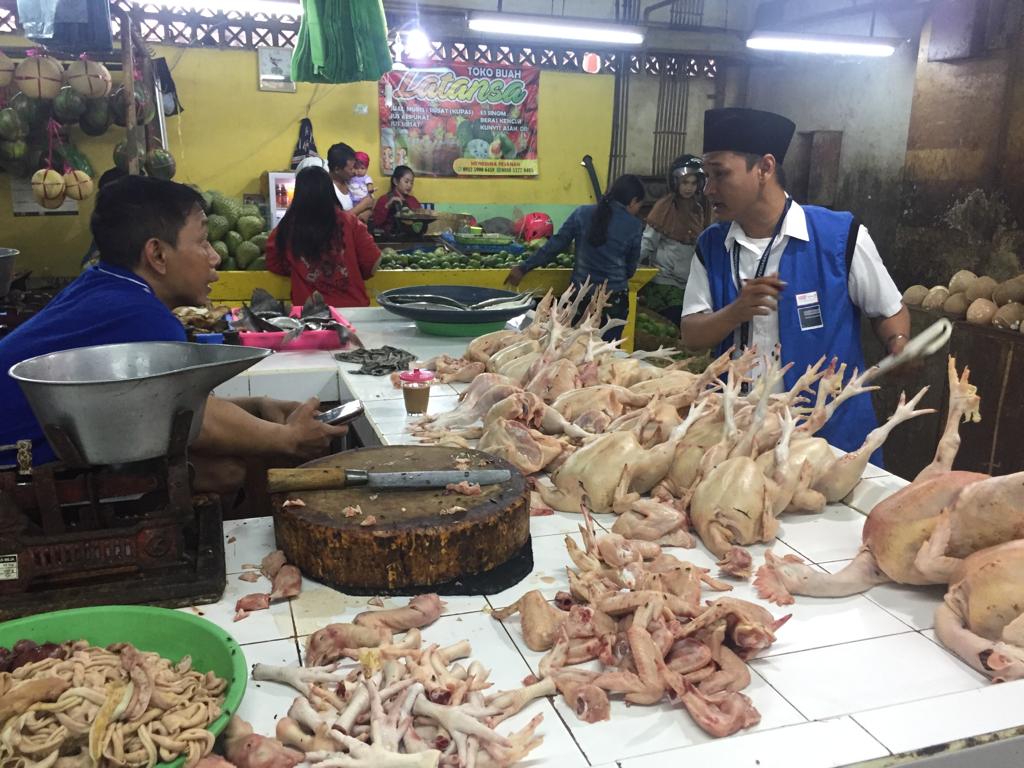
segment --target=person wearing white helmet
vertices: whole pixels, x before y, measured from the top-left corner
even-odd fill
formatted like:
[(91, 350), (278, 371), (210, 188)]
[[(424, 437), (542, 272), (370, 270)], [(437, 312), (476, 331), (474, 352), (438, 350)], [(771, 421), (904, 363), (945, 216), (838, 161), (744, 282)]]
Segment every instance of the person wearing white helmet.
[(324, 159), (316, 155), (310, 155), (303, 159), (296, 168), (296, 174), (306, 168), (311, 167), (318, 167), (328, 171), (327, 161)]

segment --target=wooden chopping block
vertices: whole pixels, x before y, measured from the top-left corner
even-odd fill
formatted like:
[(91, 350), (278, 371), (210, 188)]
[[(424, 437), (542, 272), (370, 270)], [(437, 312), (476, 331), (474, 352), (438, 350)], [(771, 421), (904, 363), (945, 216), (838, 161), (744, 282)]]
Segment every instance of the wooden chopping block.
[[(522, 474), (503, 460), (479, 451), (445, 447), (405, 445), (352, 450), (309, 462), (303, 467), (336, 467), (384, 472), (454, 469), (501, 468), (512, 470), (512, 480), (499, 485), (483, 486), (481, 495), (470, 496), (436, 490), (382, 491), (363, 487), (273, 494), (276, 543), (305, 575), (341, 590), (347, 588), (393, 590), (439, 585), (461, 577), (485, 572), (503, 564), (519, 553), (529, 537), (529, 490)], [(345, 509), (358, 507), (363, 514), (345, 514)], [(458, 458), (468, 459), (468, 463), (456, 464)], [(466, 509), (451, 513), (452, 506)], [(376, 522), (365, 524), (372, 515)]]

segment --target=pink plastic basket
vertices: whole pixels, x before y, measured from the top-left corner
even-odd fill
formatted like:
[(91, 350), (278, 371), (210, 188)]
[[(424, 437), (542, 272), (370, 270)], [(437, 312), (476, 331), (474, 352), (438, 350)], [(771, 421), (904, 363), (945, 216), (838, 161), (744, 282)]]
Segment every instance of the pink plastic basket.
[(283, 351), (322, 350), (343, 349), (336, 332), (329, 330), (321, 331), (306, 331), (300, 336), (286, 344), (284, 342), (285, 332), (238, 332), (241, 345)]
[[(336, 332), (332, 330), (322, 330), (320, 331), (306, 331), (288, 343), (283, 344), (287, 332), (257, 332), (239, 331), (239, 340), (243, 346), (257, 347), (279, 351), (330, 350), (351, 348), (352, 344), (342, 345)], [(335, 307), (331, 307), (332, 316), (338, 322), (354, 332), (355, 328)], [(301, 307), (291, 307), (290, 316), (298, 318), (301, 314)], [(232, 311), (237, 313), (237, 308)]]

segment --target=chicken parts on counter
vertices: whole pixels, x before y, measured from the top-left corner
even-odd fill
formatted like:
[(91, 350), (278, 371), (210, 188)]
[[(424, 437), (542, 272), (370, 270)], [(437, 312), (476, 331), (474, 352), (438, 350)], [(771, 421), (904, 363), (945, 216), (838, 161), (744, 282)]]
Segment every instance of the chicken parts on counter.
[[(424, 645), (419, 630), (413, 626), (399, 643), (367, 646), (355, 653), (359, 664), (347, 667), (333, 664), (301, 668), (255, 664), (252, 679), (289, 685), (300, 694), (277, 725), (275, 739), (266, 739), (260, 746), (273, 742), (291, 763), (252, 765), (245, 768), (290, 768), (301, 759), (319, 768), (424, 768), (442, 765), (457, 768), (506, 768), (525, 758), (544, 741), (536, 732), (544, 716), (538, 713), (520, 730), (503, 735), (495, 727), (545, 693), (537, 688), (491, 693), (490, 672), (478, 662), (459, 663), (472, 653), (466, 640), (450, 646)], [(314, 635), (337, 638), (347, 631), (346, 643), (371, 641), (418, 621), (436, 620), (437, 595), (423, 595), (432, 608), (425, 612), (413, 607), (360, 614), (362, 624), (332, 625)]]
[[(262, 575), (271, 580), (271, 593), (252, 593), (239, 598), (236, 603), (234, 621), (242, 620), (255, 611), (268, 609), (272, 602), (295, 597), (300, 594), (302, 582), (302, 574), (296, 566), (288, 564), (284, 553), (280, 550), (275, 550), (264, 557), (259, 567)], [(255, 577), (242, 579), (248, 581), (257, 581)]]
[[(548, 651), (539, 663), (541, 679), (523, 689), (523, 696), (562, 694), (577, 716), (589, 723), (611, 717), (610, 696), (621, 696), (630, 704), (655, 705), (666, 699), (682, 703), (696, 723), (712, 736), (726, 736), (759, 722), (760, 717), (749, 698), (740, 692), (751, 680), (745, 661), (774, 641), (774, 633), (789, 617), (777, 620), (760, 606), (733, 598), (720, 598), (701, 606), (701, 585), (724, 591), (732, 588), (711, 578), (705, 570), (664, 553), (658, 545), (613, 534), (597, 534), (588, 511), (584, 508), (585, 526), (580, 526), (585, 549), (580, 549), (570, 536), (565, 541), (578, 572), (569, 571), (572, 594), (549, 604), (538, 591), (529, 592), (513, 604), (491, 614), (502, 621), (519, 612), (524, 641), (532, 651)], [(571, 666), (597, 660), (602, 665), (599, 671)]]

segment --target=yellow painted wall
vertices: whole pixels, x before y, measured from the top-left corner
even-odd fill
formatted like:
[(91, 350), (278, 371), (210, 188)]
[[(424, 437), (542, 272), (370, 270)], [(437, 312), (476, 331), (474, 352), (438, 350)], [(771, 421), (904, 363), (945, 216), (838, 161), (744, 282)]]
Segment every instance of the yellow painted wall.
[[(312, 120), (318, 149), (324, 154), (332, 143), (342, 141), (370, 153), (376, 165), (379, 158), (377, 83), (363, 83), (329, 86), (300, 84), (296, 94), (267, 93), (257, 90), (257, 63), (254, 51), (173, 48), (155, 45), (157, 56), (166, 56), (185, 110), (181, 116), (168, 119), (169, 142), (178, 166), (177, 180), (235, 195), (260, 192), (260, 173), (287, 168), (297, 136), (298, 121), (307, 114)], [(538, 124), (540, 175), (532, 179), (419, 179), (415, 193), (422, 200), (444, 203), (465, 202), (564, 206), (582, 204), (591, 198), (590, 186), (578, 160), (587, 152), (594, 157), (599, 179), (606, 176), (611, 137), (613, 77), (546, 72), (541, 75)], [(18, 269), (31, 268), (36, 275), (69, 275), (77, 273), (79, 260), (89, 244), (88, 221), (91, 203), (86, 201), (78, 217), (12, 217), (8, 176), (0, 175), (0, 246), (17, 248), (23, 252)], [(100, 174), (112, 165), (111, 151), (120, 137), (115, 128), (99, 139), (84, 136), (75, 128), (72, 135)], [(24, 44), (19, 38), (0, 36), (0, 45)], [(368, 106), (366, 115), (355, 112), (360, 103)]]

